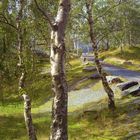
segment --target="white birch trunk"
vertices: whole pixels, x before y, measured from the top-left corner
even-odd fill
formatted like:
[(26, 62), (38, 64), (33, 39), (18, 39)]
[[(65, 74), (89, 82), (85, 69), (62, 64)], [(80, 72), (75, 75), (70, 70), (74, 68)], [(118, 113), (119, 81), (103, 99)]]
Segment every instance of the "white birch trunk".
[(52, 82), (54, 97), (52, 109), (52, 129), (50, 139), (53, 140), (66, 140), (68, 139), (67, 128), (67, 109), (68, 97), (67, 92), (68, 92), (66, 79), (65, 74), (65, 49), (66, 51), (65, 45), (65, 41), (64, 39), (65, 35), (65, 31), (68, 17), (70, 9), (70, 0), (60, 0), (59, 5), (58, 11), (55, 23), (55, 27), (52, 32), (51, 39), (51, 54), (50, 58), (51, 64), (51, 68)]

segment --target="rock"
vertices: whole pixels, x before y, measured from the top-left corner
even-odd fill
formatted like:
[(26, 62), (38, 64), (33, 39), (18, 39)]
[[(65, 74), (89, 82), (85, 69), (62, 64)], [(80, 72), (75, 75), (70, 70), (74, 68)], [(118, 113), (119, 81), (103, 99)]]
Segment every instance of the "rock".
[(119, 78), (121, 77), (115, 76), (106, 76), (107, 82), (111, 84), (117, 83), (121, 83), (123, 81)]
[(85, 65), (89, 65), (89, 62), (85, 62)]
[(140, 90), (139, 83), (136, 81), (128, 81), (130, 82), (125, 82), (117, 85), (117, 86), (121, 91), (121, 95), (124, 96), (125, 96), (130, 94), (135, 96), (138, 95), (136, 96), (140, 95)]
[(123, 64), (128, 65), (133, 65), (131, 61), (127, 61), (123, 62)]
[(127, 89), (132, 87), (135, 86), (139, 86), (138, 82), (136, 81), (130, 81), (128, 82), (124, 82), (120, 84), (117, 85), (118, 88), (122, 91), (127, 90)]
[(83, 67), (83, 71), (88, 72), (96, 71), (96, 67), (94, 66), (88, 66), (84, 68)]
[(33, 52), (34, 54), (40, 57), (42, 57), (49, 58), (49, 54), (45, 51), (38, 49), (34, 49)]
[(131, 95), (136, 96), (140, 96), (140, 86), (138, 89), (130, 93)]
[(97, 72), (96, 74), (93, 74), (88, 78), (93, 79), (100, 79), (100, 76)]
[(140, 85), (136, 85), (136, 86), (131, 87), (126, 90), (122, 91), (121, 94), (123, 96), (131, 95), (138, 94), (139, 86)]
[(140, 98), (137, 98), (133, 100), (132, 103), (133, 104), (140, 104)]
[(83, 59), (81, 60), (85, 62), (86, 61), (94, 61), (94, 57), (92, 56), (83, 55), (79, 58)]
[(87, 56), (86, 59), (88, 61), (94, 61), (94, 57), (92, 56)]
[(140, 140), (140, 132), (138, 131), (133, 131), (135, 130), (131, 131), (126, 135), (124, 139), (126, 140), (130, 140), (131, 139), (132, 140), (135, 136), (135, 140)]

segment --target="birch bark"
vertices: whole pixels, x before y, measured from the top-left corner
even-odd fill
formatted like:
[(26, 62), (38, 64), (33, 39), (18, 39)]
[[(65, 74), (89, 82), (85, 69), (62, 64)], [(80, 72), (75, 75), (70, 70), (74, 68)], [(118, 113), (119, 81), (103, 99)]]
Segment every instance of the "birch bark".
[(98, 49), (96, 41), (96, 37), (94, 31), (94, 24), (92, 12), (93, 2), (92, 0), (87, 0), (86, 7), (87, 7), (88, 19), (89, 26), (90, 30), (90, 36), (92, 44), (94, 56), (95, 58), (95, 62), (97, 69), (97, 70), (100, 75), (104, 89), (106, 92), (108, 96), (108, 108), (113, 111), (115, 110), (115, 107), (114, 94), (111, 88), (110, 88), (105, 75), (102, 69), (101, 63), (100, 63), (98, 55)]
[(51, 39), (51, 54), (50, 58), (51, 64), (51, 68), (52, 82), (54, 97), (52, 108), (52, 129), (50, 139), (53, 140), (66, 140), (68, 139), (67, 128), (67, 109), (68, 97), (67, 93), (68, 93), (66, 78), (65, 73), (65, 54), (66, 52), (64, 36), (65, 38), (65, 31), (69, 13), (70, 9), (70, 0), (60, 0), (59, 5), (59, 6), (56, 18), (54, 25), (54, 29), (52, 30)]

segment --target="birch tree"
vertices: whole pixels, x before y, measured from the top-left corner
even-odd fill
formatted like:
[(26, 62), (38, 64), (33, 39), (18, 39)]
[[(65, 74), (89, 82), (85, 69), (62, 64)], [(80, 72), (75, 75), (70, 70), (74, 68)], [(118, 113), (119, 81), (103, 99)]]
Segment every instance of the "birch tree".
[(50, 58), (51, 66), (52, 84), (52, 88), (54, 95), (53, 103), (52, 108), (52, 119), (51, 134), (50, 139), (53, 140), (66, 140), (68, 139), (67, 128), (67, 107), (68, 97), (67, 93), (68, 93), (66, 78), (65, 73), (65, 55), (66, 51), (65, 42), (64, 36), (65, 38), (65, 31), (67, 23), (68, 17), (70, 10), (70, 0), (60, 0), (59, 2), (57, 16), (56, 14), (55, 20), (52, 20), (51, 16), (50, 18), (50, 14), (43, 10), (38, 4), (36, 0), (34, 0), (39, 11), (43, 14), (46, 19), (47, 22), (49, 23), (52, 30), (51, 35), (51, 53)]
[(23, 35), (23, 29), (22, 25), (23, 11), (25, 2), (24, 0), (21, 0), (17, 1), (18, 5), (17, 8), (18, 6), (17, 12), (18, 10), (17, 19), (16, 17), (17, 27), (17, 43), (18, 57), (19, 61), (18, 64), (17, 64), (21, 73), (21, 75), (19, 79), (19, 92), (24, 93), (22, 97), (23, 97), (24, 101), (24, 114), (25, 122), (26, 126), (29, 139), (30, 140), (37, 140), (34, 128), (32, 121), (31, 110), (31, 101), (25, 90), (25, 80), (26, 76), (25, 78), (26, 71), (24, 62), (23, 51), (23, 40), (24, 42)]
[(108, 96), (108, 105), (109, 109), (114, 110), (115, 108), (114, 94), (111, 88), (110, 88), (105, 75), (102, 69), (102, 67), (99, 60), (98, 53), (98, 49), (96, 41), (96, 37), (94, 31), (94, 22), (92, 13), (93, 1), (91, 0), (87, 0), (86, 3), (87, 12), (88, 16), (88, 22), (90, 31), (89, 31), (92, 44), (94, 56), (95, 58), (95, 62), (97, 69), (97, 70), (100, 75), (104, 89), (106, 92)]
[(24, 0), (20, 0), (18, 1), (17, 2), (18, 7), (17, 11), (18, 11), (16, 20), (17, 32), (17, 42), (18, 58), (18, 62), (17, 66), (18, 66), (21, 73), (21, 75), (19, 79), (19, 90), (24, 88), (25, 78), (25, 66), (23, 60), (24, 62), (23, 55), (23, 33), (22, 22), (23, 14), (24, 4)]

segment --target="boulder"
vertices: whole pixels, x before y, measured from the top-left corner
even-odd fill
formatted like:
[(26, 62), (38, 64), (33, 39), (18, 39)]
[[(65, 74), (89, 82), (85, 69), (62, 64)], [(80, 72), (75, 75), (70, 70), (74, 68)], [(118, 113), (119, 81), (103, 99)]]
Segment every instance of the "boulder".
[(94, 61), (94, 57), (92, 56), (87, 56), (86, 59), (88, 61)]
[(129, 88), (128, 89), (121, 92), (121, 95), (124, 96), (131, 95), (136, 96), (140, 95), (140, 87), (138, 86), (134, 86)]
[(139, 86), (139, 83), (136, 81), (130, 81), (128, 82), (124, 82), (122, 83), (117, 85), (118, 88), (122, 91), (126, 90), (134, 86)]
[(107, 82), (111, 84), (118, 83), (122, 83), (122, 79), (121, 81), (120, 77), (116, 76), (106, 76)]
[(140, 96), (140, 86), (138, 89), (130, 93), (131, 95), (136, 96)]
[(83, 64), (88, 65), (89, 65), (89, 62), (86, 62)]
[(122, 96), (131, 95), (137, 96), (140, 95), (140, 87), (138, 82), (136, 81), (128, 81), (130, 82), (125, 82), (117, 85), (117, 87), (121, 90), (121, 94)]
[(83, 67), (83, 71), (88, 72), (96, 71), (96, 67), (94, 66), (88, 66), (84, 68)]
[(88, 78), (93, 79), (100, 79), (100, 75), (97, 73), (93, 74)]
[(133, 65), (131, 61), (127, 61), (123, 62), (123, 64), (128, 65)]

